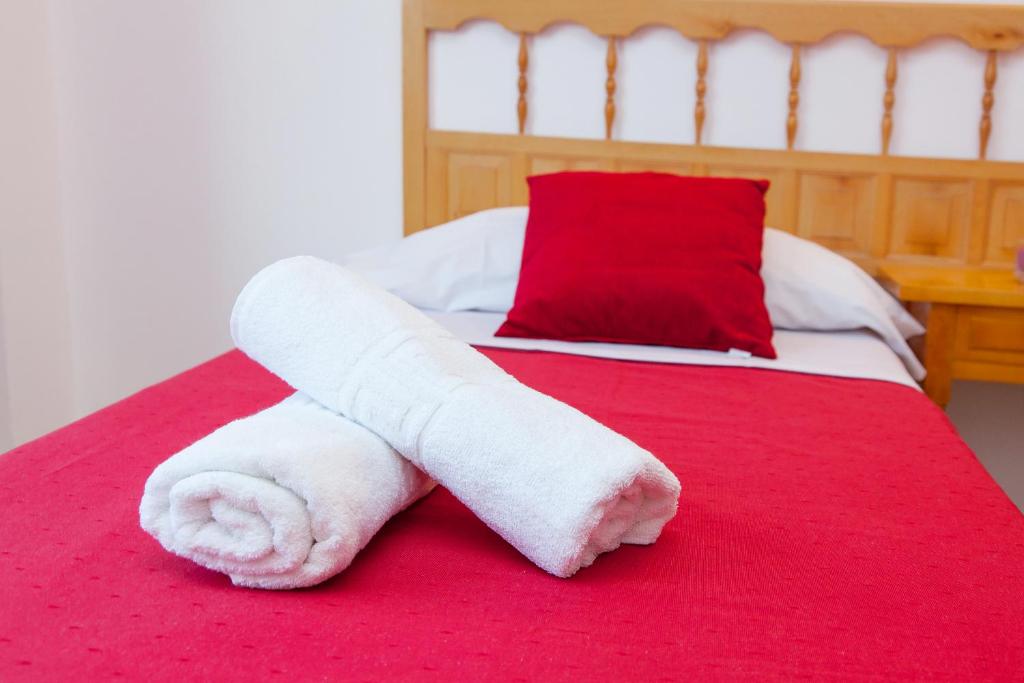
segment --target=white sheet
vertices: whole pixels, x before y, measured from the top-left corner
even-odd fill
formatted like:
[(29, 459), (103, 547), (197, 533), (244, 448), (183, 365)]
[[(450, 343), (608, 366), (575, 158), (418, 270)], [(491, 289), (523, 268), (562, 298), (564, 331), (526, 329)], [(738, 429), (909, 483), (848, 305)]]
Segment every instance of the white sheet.
[(776, 360), (741, 356), (723, 352), (655, 346), (561, 341), (495, 337), (494, 333), (506, 317), (500, 313), (423, 311), (429, 316), (447, 328), (460, 339), (474, 345), (487, 347), (544, 351), (613, 359), (678, 364), (745, 367), (840, 377), (861, 378), (892, 382), (921, 390), (892, 349), (874, 333), (866, 330), (831, 332), (818, 332), (775, 330), (773, 341), (778, 356)]

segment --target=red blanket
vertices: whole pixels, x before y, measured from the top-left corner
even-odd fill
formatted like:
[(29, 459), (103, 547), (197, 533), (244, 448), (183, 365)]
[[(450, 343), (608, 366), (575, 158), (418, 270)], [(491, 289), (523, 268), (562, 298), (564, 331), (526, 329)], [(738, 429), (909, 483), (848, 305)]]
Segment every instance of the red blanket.
[(144, 481), (155, 464), (223, 423), (274, 403), (289, 389), (237, 353), (227, 354), (0, 458), (0, 681), (85, 678), (253, 680), (278, 674), (298, 679), (527, 680), (854, 677), (996, 679), (1024, 678), (1024, 519), (953, 431), (945, 416), (921, 394), (893, 384), (753, 370), (643, 364), (539, 353), (487, 351), (488, 355), (524, 382), (576, 406), (658, 454), (684, 483), (679, 513), (654, 547), (623, 547), (568, 580), (554, 578), (533, 566), (442, 489), (390, 522), (342, 575), (316, 589), (279, 593), (233, 588), (226, 578), (168, 554), (138, 528), (137, 507)]

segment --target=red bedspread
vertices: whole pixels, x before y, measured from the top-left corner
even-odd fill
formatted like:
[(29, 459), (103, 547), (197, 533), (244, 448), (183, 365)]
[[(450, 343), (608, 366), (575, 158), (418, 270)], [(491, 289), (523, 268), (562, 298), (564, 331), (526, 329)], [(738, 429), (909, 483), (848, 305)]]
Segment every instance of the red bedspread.
[(237, 353), (225, 355), (0, 458), (0, 680), (96, 678), (250, 680), (257, 678), (503, 680), (868, 677), (1020, 680), (1024, 668), (1024, 520), (933, 405), (909, 388), (886, 383), (750, 370), (642, 364), (540, 353), (487, 351), (488, 355), (526, 383), (567, 401), (661, 456), (683, 482), (680, 513), (653, 547), (623, 547), (566, 581), (535, 568), (442, 489), (390, 522), (343, 575), (315, 589), (278, 593), (233, 588), (226, 578), (166, 553), (138, 527), (137, 506), (146, 476), (157, 463), (217, 426), (273, 403), (289, 393), (286, 387)]

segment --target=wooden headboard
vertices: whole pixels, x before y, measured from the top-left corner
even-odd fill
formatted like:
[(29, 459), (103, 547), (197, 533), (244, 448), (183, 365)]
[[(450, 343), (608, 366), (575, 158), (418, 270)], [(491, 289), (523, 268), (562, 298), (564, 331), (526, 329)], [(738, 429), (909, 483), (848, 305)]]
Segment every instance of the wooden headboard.
[[(683, 174), (760, 177), (770, 179), (767, 223), (811, 239), (852, 258), (871, 271), (880, 260), (1005, 267), (1024, 232), (1024, 164), (985, 160), (992, 125), (1011, 125), (990, 117), (997, 84), (997, 53), (1024, 45), (1024, 7), (813, 0), (633, 0), (613, 3), (588, 0), (404, 0), (404, 172), (405, 230), (407, 234), (488, 207), (527, 204), (526, 176), (565, 169), (660, 170)], [(934, 36), (952, 36), (987, 54), (986, 67), (978, 76), (984, 87), (978, 131), (978, 160), (960, 160), (890, 156), (899, 52)], [(428, 33), (455, 29), (470, 19), (489, 19), (520, 35), (517, 115), (520, 135), (431, 130), (428, 119)], [(814, 152), (793, 149), (799, 121), (801, 47), (819, 42), (840, 30), (860, 33), (888, 51), (887, 67), (878, 77), (885, 87), (877, 155)], [(743, 28), (761, 29), (791, 47), (785, 150), (714, 147), (700, 144), (707, 112), (705, 102), (708, 44)], [(698, 43), (695, 71), (697, 95), (692, 119), (679, 124), (694, 126), (695, 145), (637, 143), (611, 140), (616, 110), (617, 43), (645, 25), (665, 25)], [(529, 112), (528, 37), (559, 21), (575, 22), (607, 39), (605, 123), (605, 140), (544, 137), (523, 134)]]

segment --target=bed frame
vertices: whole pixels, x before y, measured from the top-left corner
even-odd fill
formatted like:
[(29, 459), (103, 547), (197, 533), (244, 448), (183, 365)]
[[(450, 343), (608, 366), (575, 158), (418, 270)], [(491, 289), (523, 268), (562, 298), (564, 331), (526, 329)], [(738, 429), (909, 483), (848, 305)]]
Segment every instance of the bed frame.
[[(404, 212), (406, 234), (485, 208), (528, 203), (526, 176), (567, 169), (658, 170), (694, 175), (763, 177), (771, 180), (766, 222), (818, 242), (848, 256), (872, 272), (884, 261), (1006, 267), (1024, 233), (1024, 163), (986, 161), (986, 150), (993, 125), (1009, 125), (1009, 121), (992, 121), (991, 111), (996, 94), (998, 53), (1024, 46), (1024, 7), (813, 0), (632, 0), (614, 3), (572, 0), (404, 0)], [(978, 159), (964, 160), (901, 157), (889, 155), (900, 51), (935, 36), (952, 36), (987, 54), (978, 127)], [(857, 31), (888, 51), (887, 69), (877, 77), (886, 83), (877, 155), (804, 151), (794, 148), (799, 121), (801, 49), (840, 31)], [(489, 19), (520, 35), (517, 115), (519, 135), (431, 130), (428, 122), (428, 33), (453, 30), (472, 19)], [(743, 28), (761, 29), (791, 47), (785, 150), (714, 147), (701, 144), (702, 130), (711, 113), (704, 105), (709, 44)], [(697, 43), (695, 108), (692, 119), (679, 124), (694, 126), (695, 145), (637, 143), (612, 140), (616, 109), (617, 44), (644, 25), (665, 25)], [(530, 36), (559, 21), (571, 21), (607, 38), (605, 140), (542, 137), (525, 134), (529, 105), (528, 69)]]

